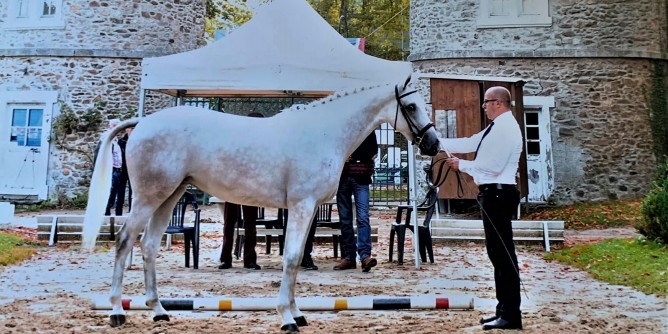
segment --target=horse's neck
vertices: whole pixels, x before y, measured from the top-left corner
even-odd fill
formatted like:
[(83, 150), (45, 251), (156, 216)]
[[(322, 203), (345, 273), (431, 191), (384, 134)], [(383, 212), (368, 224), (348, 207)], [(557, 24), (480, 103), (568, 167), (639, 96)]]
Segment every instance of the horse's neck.
[[(337, 143), (337, 147), (346, 148), (345, 153), (349, 155), (357, 148), (366, 137), (370, 133), (382, 123), (389, 121), (391, 108), (395, 100), (391, 87), (383, 86), (352, 93), (338, 93), (322, 100), (315, 101), (313, 106), (306, 106), (305, 110), (301, 115), (308, 118), (314, 123), (313, 127), (327, 138)], [(321, 124), (322, 128), (316, 125)], [(337, 94), (341, 96), (336, 98)]]

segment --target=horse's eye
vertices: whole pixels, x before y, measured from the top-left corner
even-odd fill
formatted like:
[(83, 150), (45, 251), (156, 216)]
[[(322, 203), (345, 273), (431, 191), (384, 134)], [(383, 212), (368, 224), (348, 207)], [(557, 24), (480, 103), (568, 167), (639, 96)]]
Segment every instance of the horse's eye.
[(416, 105), (414, 104), (410, 104), (406, 106), (405, 105), (405, 109), (409, 112), (414, 112), (416, 109)]

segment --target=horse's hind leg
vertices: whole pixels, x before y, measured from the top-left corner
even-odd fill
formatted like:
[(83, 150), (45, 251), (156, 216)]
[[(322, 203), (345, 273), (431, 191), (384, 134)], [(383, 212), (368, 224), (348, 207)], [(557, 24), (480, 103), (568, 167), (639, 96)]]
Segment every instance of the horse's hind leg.
[(131, 213), (119, 234), (119, 238), (117, 242), (114, 267), (110, 297), (112, 308), (110, 315), (111, 326), (115, 327), (123, 325), (126, 321), (125, 312), (122, 306), (122, 283), (125, 269), (126, 261), (136, 239), (141, 231), (147, 223), (152, 213), (152, 208), (142, 203), (137, 203), (133, 208)]
[(283, 258), (283, 275), (278, 297), (277, 310), (282, 319), (282, 326), (280, 330), (291, 333), (299, 332), (298, 326), (307, 326), (308, 324), (303, 314), (296, 305), (294, 293), (294, 289), (296, 282), (296, 278), (301, 260), (306, 239), (313, 216), (315, 204), (309, 204), (301, 203), (289, 209), (291, 223), (287, 224), (285, 246)]
[(167, 312), (160, 303), (157, 290), (156, 273), (155, 263), (161, 240), (173, 211), (174, 207), (185, 191), (185, 186), (181, 186), (155, 211), (141, 241), (142, 252), (144, 267), (146, 294), (146, 305), (152, 309), (154, 313), (153, 321), (169, 321), (169, 316)]

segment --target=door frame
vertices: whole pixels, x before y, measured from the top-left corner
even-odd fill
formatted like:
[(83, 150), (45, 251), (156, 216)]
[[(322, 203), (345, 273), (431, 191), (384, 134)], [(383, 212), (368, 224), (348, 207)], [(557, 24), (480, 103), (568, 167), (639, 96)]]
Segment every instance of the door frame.
[[(47, 177), (50, 163), (50, 156), (51, 150), (50, 139), (52, 124), (52, 118), (56, 115), (59, 110), (58, 103), (58, 91), (2, 91), (0, 94), (0, 138), (8, 138), (11, 125), (11, 116), (8, 108), (13, 105), (29, 105), (44, 106), (42, 135), (40, 148), (45, 151), (45, 162), (43, 166), (38, 166), (35, 176), (39, 177), (34, 188), (26, 189), (13, 189), (11, 194), (6, 195), (36, 195), (39, 201), (47, 198), (48, 194), (48, 185), (49, 181)], [(3, 150), (5, 149), (4, 144), (1, 144)]]
[[(528, 169), (535, 164), (528, 152), (528, 146), (529, 140), (525, 137), (525, 150), (527, 158), (527, 174), (529, 190), (527, 197), (528, 202), (533, 203), (545, 203), (553, 192), (555, 188), (554, 171), (552, 152), (551, 122), (550, 109), (555, 107), (555, 100), (554, 96), (524, 96), (523, 101), (525, 109), (525, 118), (527, 109), (541, 109), (538, 113), (538, 133), (540, 153), (537, 162), (540, 167), (536, 169), (538, 176), (537, 178), (532, 178), (532, 172)], [(540, 184), (541, 193), (536, 194), (536, 189), (536, 184)]]

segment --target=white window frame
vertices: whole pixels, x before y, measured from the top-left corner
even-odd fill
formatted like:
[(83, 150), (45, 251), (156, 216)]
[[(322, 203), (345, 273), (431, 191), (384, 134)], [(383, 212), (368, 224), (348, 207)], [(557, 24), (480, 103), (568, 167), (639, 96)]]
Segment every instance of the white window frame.
[[(478, 28), (496, 28), (515, 27), (538, 26), (552, 26), (552, 19), (549, 15), (549, 0), (480, 0), (480, 9), (477, 24)], [(493, 10), (494, 10), (493, 1), (503, 1), (503, 4), (508, 5), (504, 9), (509, 15), (494, 15)], [(538, 12), (529, 14), (523, 12), (523, 6), (525, 1), (533, 2), (533, 8), (537, 8)]]
[[(4, 28), (10, 30), (37, 29), (61, 29), (65, 27), (65, 20), (63, 14), (64, 8), (64, 4), (63, 0), (49, 0), (56, 8), (55, 15), (43, 15), (43, 10), (44, 0), (8, 0), (7, 13)], [(25, 14), (19, 15), (21, 9), (26, 10)]]

